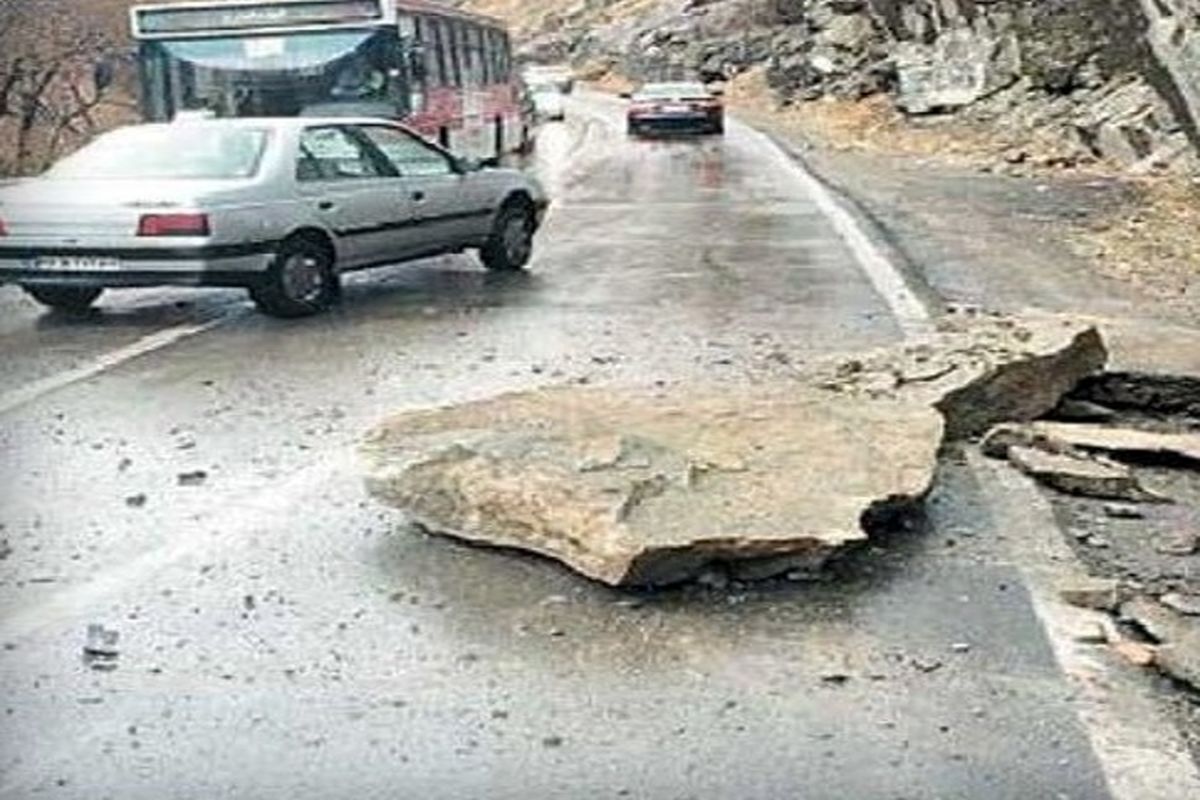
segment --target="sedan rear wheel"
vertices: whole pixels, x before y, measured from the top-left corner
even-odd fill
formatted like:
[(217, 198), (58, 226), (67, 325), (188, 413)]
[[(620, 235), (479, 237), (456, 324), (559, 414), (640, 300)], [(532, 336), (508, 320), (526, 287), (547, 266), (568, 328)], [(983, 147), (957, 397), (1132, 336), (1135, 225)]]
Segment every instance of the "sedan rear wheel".
[(251, 288), (251, 296), (261, 311), (272, 316), (292, 318), (315, 314), (329, 307), (337, 297), (339, 285), (331, 254), (323, 244), (308, 238), (295, 238), (285, 241), (275, 259), (260, 283)]
[(102, 294), (103, 288), (47, 285), (29, 285), (22, 287), (24, 291), (41, 304), (54, 309), (77, 313), (87, 311)]
[(491, 271), (515, 271), (523, 269), (531, 260), (533, 249), (533, 237), (536, 225), (532, 209), (527, 204), (513, 204), (505, 207), (498, 216), (492, 233), (480, 252), (483, 263)]

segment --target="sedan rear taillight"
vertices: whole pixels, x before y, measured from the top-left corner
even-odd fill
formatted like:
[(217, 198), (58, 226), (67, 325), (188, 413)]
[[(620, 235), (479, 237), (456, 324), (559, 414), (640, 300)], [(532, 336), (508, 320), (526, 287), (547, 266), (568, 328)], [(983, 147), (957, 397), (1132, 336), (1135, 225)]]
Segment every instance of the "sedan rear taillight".
[(210, 235), (210, 225), (208, 215), (201, 213), (173, 213), (171, 214), (149, 214), (141, 216), (138, 228), (138, 236), (147, 237), (205, 237)]
[(7, 226), (4, 220), (0, 217), (0, 237), (8, 236), (8, 231)]

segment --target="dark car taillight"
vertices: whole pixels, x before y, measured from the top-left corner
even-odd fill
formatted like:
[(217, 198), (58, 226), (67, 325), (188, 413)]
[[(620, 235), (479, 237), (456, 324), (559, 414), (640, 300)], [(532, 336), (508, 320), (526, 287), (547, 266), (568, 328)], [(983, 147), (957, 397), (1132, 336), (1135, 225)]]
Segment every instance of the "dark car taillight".
[(4, 220), (0, 217), (0, 237), (8, 236), (8, 229), (6, 224)]
[(210, 225), (208, 215), (200, 213), (175, 213), (171, 214), (150, 214), (144, 215), (139, 219), (138, 236), (149, 237), (204, 237), (210, 235)]

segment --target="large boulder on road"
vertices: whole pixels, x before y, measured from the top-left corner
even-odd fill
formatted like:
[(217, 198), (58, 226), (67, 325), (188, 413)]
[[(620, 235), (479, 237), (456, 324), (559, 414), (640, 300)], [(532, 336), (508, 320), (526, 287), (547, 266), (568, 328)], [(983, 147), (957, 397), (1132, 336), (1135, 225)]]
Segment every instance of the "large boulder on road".
[(633, 390), (561, 389), (515, 394), (447, 409), (398, 416), (377, 429), (367, 442), (370, 492), (426, 527), (472, 541), (532, 551), (559, 560), (588, 577), (613, 585), (672, 583), (692, 577), (712, 562), (734, 562), (759, 573), (819, 566), (838, 550), (866, 540), (861, 520), (875, 505), (917, 500), (929, 489), (942, 432), (941, 417), (928, 406), (865, 400), (833, 403), (823, 392), (782, 385), (768, 391), (716, 389)]

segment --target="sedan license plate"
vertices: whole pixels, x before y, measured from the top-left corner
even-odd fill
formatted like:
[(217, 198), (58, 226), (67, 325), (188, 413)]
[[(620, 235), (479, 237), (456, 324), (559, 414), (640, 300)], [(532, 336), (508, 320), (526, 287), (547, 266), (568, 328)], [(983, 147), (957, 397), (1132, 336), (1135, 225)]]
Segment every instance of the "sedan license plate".
[(51, 255), (37, 257), (34, 262), (34, 269), (49, 271), (114, 271), (121, 269), (121, 262), (119, 258), (100, 256), (64, 256)]
[(692, 111), (691, 106), (679, 104), (670, 104), (662, 106), (662, 111), (665, 113), (673, 113), (677, 114), (682, 113), (689, 113)]

